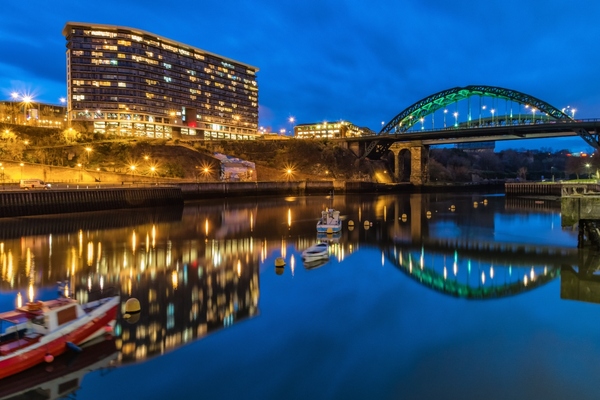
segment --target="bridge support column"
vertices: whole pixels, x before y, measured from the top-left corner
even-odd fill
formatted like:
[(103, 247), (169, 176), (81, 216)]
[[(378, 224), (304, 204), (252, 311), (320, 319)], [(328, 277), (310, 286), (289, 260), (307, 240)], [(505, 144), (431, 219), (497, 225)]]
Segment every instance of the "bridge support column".
[(417, 185), (422, 185), (428, 181), (429, 146), (423, 144), (419, 141), (413, 141), (415, 142), (401, 143), (397, 142), (391, 145), (390, 149), (394, 155), (394, 176), (398, 182), (400, 179), (400, 172), (403, 166), (401, 161), (401, 157), (407, 150), (410, 154), (410, 183)]

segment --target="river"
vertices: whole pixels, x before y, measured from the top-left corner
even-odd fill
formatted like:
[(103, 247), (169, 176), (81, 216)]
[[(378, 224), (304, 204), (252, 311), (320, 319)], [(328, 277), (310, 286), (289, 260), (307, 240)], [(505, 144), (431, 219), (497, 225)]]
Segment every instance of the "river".
[[(0, 305), (4, 311), (14, 308), (17, 297), (47, 300), (56, 296), (57, 281), (65, 282), (78, 299), (117, 291), (123, 305), (128, 298), (138, 298), (142, 311), (127, 320), (120, 311), (112, 338), (107, 338), (76, 355), (66, 355), (36, 374), (43, 382), (33, 384), (21, 393), (49, 398), (60, 395), (88, 399), (164, 399), (168, 398), (251, 399), (433, 399), (532, 399), (597, 398), (595, 381), (600, 372), (600, 287), (594, 271), (598, 261), (594, 251), (578, 250), (578, 230), (561, 224), (560, 203), (507, 198), (499, 194), (454, 193), (448, 194), (365, 195), (249, 198), (188, 203), (183, 207), (73, 214), (0, 220)], [(322, 209), (329, 207), (339, 210), (343, 219), (342, 234), (317, 236), (315, 225)], [(300, 253), (319, 241), (329, 242), (329, 258), (305, 263)], [(274, 267), (279, 257), (286, 261), (283, 268)], [(0, 398), (8, 383), (0, 381)]]

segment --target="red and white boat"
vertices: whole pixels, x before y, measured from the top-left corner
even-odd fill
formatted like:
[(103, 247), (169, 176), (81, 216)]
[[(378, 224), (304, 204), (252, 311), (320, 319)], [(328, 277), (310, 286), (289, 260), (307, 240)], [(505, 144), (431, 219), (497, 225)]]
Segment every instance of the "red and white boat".
[(52, 362), (55, 357), (65, 352), (70, 348), (76, 351), (80, 350), (79, 346), (101, 335), (111, 331), (114, 327), (120, 300), (120, 296), (114, 296), (80, 305), (76, 300), (69, 298), (60, 298), (55, 300), (31, 302), (12, 311), (0, 313), (0, 379), (4, 378), (45, 362)]

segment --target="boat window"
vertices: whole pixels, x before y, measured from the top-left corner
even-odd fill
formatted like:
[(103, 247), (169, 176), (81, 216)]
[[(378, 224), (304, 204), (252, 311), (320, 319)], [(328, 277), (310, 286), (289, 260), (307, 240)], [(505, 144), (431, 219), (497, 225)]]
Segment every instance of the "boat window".
[(77, 318), (77, 310), (76, 305), (73, 305), (69, 307), (59, 311), (57, 311), (57, 318), (58, 326), (73, 320)]

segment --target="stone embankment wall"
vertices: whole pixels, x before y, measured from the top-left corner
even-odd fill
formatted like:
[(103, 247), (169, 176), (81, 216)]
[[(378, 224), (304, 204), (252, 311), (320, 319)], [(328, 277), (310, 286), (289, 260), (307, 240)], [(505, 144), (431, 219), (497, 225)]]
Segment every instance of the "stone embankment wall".
[(182, 190), (177, 187), (151, 187), (149, 188), (101, 188), (74, 190), (29, 190), (0, 192), (0, 217), (8, 217), (93, 211), (134, 208), (167, 206), (183, 204)]

